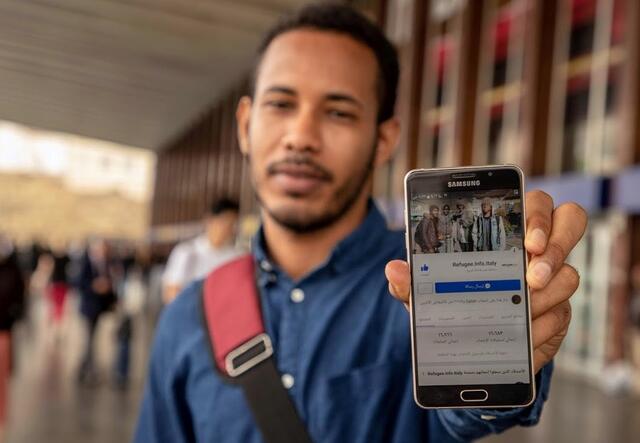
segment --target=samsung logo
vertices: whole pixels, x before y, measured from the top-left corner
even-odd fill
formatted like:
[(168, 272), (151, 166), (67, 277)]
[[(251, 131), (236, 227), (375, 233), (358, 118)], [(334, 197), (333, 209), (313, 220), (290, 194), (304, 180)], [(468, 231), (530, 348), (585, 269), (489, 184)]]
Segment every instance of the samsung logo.
[(449, 188), (456, 187), (462, 187), (479, 186), (480, 184), (480, 180), (467, 180), (463, 181), (450, 181), (448, 182), (448, 186)]

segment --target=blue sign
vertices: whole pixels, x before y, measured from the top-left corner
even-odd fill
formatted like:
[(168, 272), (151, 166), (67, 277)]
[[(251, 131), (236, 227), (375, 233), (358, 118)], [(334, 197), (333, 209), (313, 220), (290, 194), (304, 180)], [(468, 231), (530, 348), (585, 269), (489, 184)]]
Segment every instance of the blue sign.
[(515, 280), (496, 280), (474, 281), (442, 282), (435, 282), (435, 293), (454, 293), (477, 292), (513, 291), (519, 291), (521, 288), (521, 281), (517, 279)]

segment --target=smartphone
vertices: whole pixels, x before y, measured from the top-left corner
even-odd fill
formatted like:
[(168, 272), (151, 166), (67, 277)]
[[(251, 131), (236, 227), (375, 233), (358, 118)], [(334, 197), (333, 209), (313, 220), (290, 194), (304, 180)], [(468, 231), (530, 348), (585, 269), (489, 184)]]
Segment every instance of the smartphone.
[(517, 166), (496, 165), (492, 166), (411, 170), (405, 177), (406, 221), (406, 238), (412, 280), (410, 300), (414, 398), (418, 405), (425, 408), (474, 408), (520, 407), (530, 405), (535, 399), (529, 292), (526, 282), (527, 256), (524, 246), (525, 214), (523, 173)]

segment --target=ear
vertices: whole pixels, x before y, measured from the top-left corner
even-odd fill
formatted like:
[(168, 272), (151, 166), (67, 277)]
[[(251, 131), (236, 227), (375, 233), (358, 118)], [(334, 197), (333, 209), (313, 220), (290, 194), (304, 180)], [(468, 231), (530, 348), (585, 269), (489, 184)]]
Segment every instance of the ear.
[(238, 103), (236, 113), (237, 127), (237, 131), (239, 146), (239, 148), (243, 155), (249, 155), (249, 125), (252, 106), (252, 99), (248, 96), (243, 96)]
[(400, 125), (399, 121), (395, 116), (378, 125), (378, 136), (375, 161), (375, 166), (378, 167), (386, 163), (394, 154), (397, 148), (400, 131)]

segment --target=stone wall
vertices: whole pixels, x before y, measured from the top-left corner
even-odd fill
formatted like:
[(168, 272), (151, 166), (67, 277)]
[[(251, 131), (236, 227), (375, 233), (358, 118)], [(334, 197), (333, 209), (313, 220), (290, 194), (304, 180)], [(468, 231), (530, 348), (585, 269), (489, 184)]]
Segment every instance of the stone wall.
[(149, 220), (149, 203), (135, 201), (116, 193), (88, 194), (71, 191), (58, 178), (18, 174), (0, 174), (0, 231), (7, 234), (19, 243), (28, 242), (34, 239), (40, 239), (47, 242), (53, 241), (82, 240), (89, 236), (96, 235), (116, 239), (142, 239), (147, 232)]

